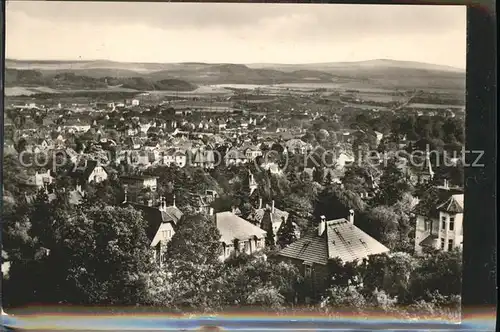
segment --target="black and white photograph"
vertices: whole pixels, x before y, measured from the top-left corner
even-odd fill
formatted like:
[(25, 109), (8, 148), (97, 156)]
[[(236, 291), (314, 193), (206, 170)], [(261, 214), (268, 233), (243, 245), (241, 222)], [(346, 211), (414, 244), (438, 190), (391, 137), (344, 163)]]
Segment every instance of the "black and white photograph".
[(2, 246), (2, 311), (9, 314), (26, 307), (154, 308), (163, 314), (227, 312), (233, 310), (274, 313), (311, 312), (332, 317), (347, 315), (368, 319), (388, 314), (403, 320), (436, 318), (454, 323), (461, 320), (463, 227), (464, 219), (464, 168), (484, 167), (482, 152), (465, 150), (467, 14), (464, 6), (317, 4), (283, 4), (9, 1), (5, 4), (5, 39)]

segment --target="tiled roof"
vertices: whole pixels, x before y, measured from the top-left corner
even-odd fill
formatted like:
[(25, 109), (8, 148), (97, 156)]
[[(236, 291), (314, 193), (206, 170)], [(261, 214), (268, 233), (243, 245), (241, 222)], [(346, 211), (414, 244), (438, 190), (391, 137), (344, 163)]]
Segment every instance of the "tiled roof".
[(371, 255), (384, 253), (390, 250), (344, 218), (326, 222), (326, 229), (321, 236), (316, 233), (308, 234), (279, 252), (281, 256), (298, 259), (308, 263), (327, 264), (328, 259), (335, 258), (339, 258), (344, 262), (350, 262), (356, 260), (361, 260)]
[(354, 225), (347, 220), (343, 218), (341, 219), (333, 220), (326, 222), (326, 229), (328, 240), (328, 246), (329, 258), (333, 258), (338, 257), (345, 262), (357, 260), (361, 260), (371, 255), (379, 254), (390, 251), (389, 249)]
[(452, 195), (449, 199), (442, 204), (437, 207), (438, 210), (453, 213), (463, 213), (464, 198), (464, 194), (455, 194), (457, 195)]
[(310, 233), (301, 238), (287, 247), (280, 251), (279, 255), (285, 257), (297, 259), (309, 263), (313, 263), (317, 264), (326, 265), (328, 261), (328, 250), (326, 242), (326, 234), (319, 236), (315, 233)]
[[(462, 191), (458, 189), (437, 187), (438, 191), (438, 198), (434, 207), (429, 213), (428, 217), (437, 218), (439, 214), (439, 210), (454, 213), (463, 213), (463, 194), (461, 194)], [(423, 201), (420, 201), (414, 208), (413, 212), (419, 215), (426, 215), (428, 212), (423, 204)], [(458, 197), (455, 199), (452, 197)]]
[(181, 218), (183, 214), (176, 206), (167, 206), (165, 210), (165, 213), (177, 224), (178, 222)]
[(235, 239), (242, 240), (252, 239), (254, 237), (260, 238), (264, 238), (267, 232), (265, 231), (246, 220), (236, 215), (231, 212), (221, 212), (216, 214), (216, 223), (220, 233), (221, 233), (221, 241), (227, 244), (232, 244)]

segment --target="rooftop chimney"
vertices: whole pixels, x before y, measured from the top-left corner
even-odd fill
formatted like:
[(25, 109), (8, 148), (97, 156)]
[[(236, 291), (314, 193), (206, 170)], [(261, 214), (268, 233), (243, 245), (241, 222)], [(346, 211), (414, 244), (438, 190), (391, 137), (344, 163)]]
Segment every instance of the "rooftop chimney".
[(165, 211), (165, 198), (162, 196), (160, 196), (159, 199), (159, 210), (161, 211)]
[(275, 202), (276, 201), (272, 200), (271, 212), (274, 213), (275, 211)]
[(320, 236), (324, 233), (326, 226), (326, 218), (323, 214), (320, 218), (320, 222), (318, 228), (318, 236)]
[(128, 199), (127, 187), (126, 189), (125, 187), (124, 192), (124, 200), (123, 202), (124, 204), (127, 203)]
[(449, 188), (448, 180), (446, 179), (444, 179), (444, 188), (447, 189)]
[(348, 217), (349, 223), (354, 224), (354, 210), (352, 209), (349, 210), (349, 215)]
[(262, 209), (262, 198), (259, 198), (259, 205), (258, 209)]

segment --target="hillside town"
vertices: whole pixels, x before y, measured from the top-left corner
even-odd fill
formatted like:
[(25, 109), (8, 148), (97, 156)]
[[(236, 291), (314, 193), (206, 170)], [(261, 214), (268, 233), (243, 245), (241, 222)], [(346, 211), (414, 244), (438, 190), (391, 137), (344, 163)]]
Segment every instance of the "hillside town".
[[(1, 311), (15, 330), (70, 329), (125, 329), (153, 329), (200, 330), (199, 322), (216, 325), (215, 318), (224, 316), (232, 326), (213, 326), (208, 330), (254, 330), (243, 325), (252, 320), (256, 329), (267, 329), (269, 321), (281, 324), (277, 329), (333, 330), (329, 322), (416, 322), (456, 322), (461, 319), (464, 212), (464, 171), (493, 159), (465, 149), (466, 88), (466, 6), (425, 6), (185, 3), (78, 1), (7, 1), (3, 111)], [(491, 119), (479, 111), (485, 105), (477, 99), (481, 124)], [(95, 325), (81, 318), (88, 314), (100, 321)], [(118, 315), (120, 327), (110, 323)]]
[[(33, 303), (128, 304), (165, 307), (174, 310), (215, 310), (237, 305), (279, 308), (307, 306), (319, 310), (338, 307), (375, 308), (379, 310), (421, 311), (453, 313), (460, 301), (461, 255), (463, 240), (463, 153), (464, 132), (463, 109), (420, 113), (409, 109), (387, 110), (348, 109), (323, 97), (296, 94), (275, 97), (264, 104), (234, 103), (229, 111), (187, 107), (174, 96), (155, 103), (133, 99), (73, 105), (37, 102), (14, 105), (5, 110), (3, 264), (5, 304), (15, 306)], [(209, 99), (194, 98), (200, 104)], [(313, 110), (305, 107), (321, 104)]]

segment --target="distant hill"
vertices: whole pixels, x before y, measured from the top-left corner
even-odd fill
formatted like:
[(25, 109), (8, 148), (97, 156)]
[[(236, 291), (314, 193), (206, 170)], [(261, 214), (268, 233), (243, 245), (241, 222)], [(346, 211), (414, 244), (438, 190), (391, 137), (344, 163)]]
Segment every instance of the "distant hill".
[(293, 71), (299, 68), (316, 70), (329, 72), (333, 72), (341, 70), (345, 71), (365, 69), (387, 69), (392, 68), (437, 71), (461, 73), (463, 74), (465, 71), (459, 68), (448, 66), (438, 65), (412, 61), (405, 61), (385, 59), (376, 59), (374, 60), (347, 62), (317, 63), (305, 64), (248, 64), (247, 66), (251, 68), (271, 68), (284, 71)]
[[(5, 81), (6, 87), (38, 87), (43, 86), (55, 89), (73, 90), (82, 89), (105, 89), (118, 86), (122, 88), (144, 91), (160, 90), (171, 91), (190, 91), (195, 90), (197, 86), (188, 82), (177, 79), (152, 80), (148, 78), (134, 76), (130, 77), (123, 77), (123, 71), (121, 77), (105, 76), (96, 75), (95, 69), (91, 70), (93, 75), (81, 75), (87, 73), (87, 70), (67, 70), (44, 72), (39, 70), (27, 69), (18, 69), (6, 68)], [(104, 70), (102, 74), (110, 74), (109, 70)], [(134, 72), (130, 72), (129, 75), (138, 75)]]
[[(104, 78), (114, 78), (113, 82), (127, 86), (135, 86), (140, 90), (150, 87), (157, 89), (169, 89), (173, 86), (182, 89), (190, 89), (197, 84), (269, 84), (292, 83), (334, 83), (347, 80), (351, 82), (367, 82), (376, 87), (394, 87), (402, 89), (420, 89), (431, 88), (461, 90), (465, 91), (465, 71), (456, 68), (408, 61), (382, 60), (372, 60), (368, 61), (307, 64), (232, 64), (184, 63), (124, 63), (105, 60), (85, 61), (34, 61), (6, 59), (6, 67), (11, 70), (9, 80), (6, 80), (6, 85), (18, 84), (26, 84), (32, 81), (40, 82), (47, 79), (51, 87), (58, 75), (76, 74), (74, 77), (63, 76), (61, 83), (67, 82), (71, 88), (75, 84), (101, 84)], [(93, 80), (80, 78), (83, 77), (93, 78)]]

